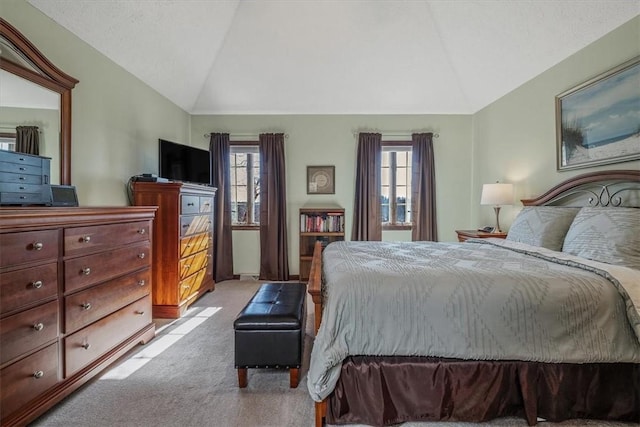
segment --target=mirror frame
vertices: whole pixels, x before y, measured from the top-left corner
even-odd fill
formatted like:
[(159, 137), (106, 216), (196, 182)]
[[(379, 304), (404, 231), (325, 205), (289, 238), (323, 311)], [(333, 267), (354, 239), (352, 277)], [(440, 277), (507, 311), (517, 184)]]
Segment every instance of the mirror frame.
[(60, 185), (71, 185), (71, 91), (79, 81), (63, 72), (51, 62), (21, 33), (4, 19), (0, 17), (0, 36), (5, 39), (37, 69), (39, 73), (6, 59), (0, 60), (0, 69), (2, 69), (60, 94)]

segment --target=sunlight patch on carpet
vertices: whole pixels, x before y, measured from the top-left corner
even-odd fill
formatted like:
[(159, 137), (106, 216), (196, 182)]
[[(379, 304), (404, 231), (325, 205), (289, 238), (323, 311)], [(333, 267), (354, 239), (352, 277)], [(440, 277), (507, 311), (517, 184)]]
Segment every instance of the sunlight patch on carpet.
[[(201, 307), (188, 309), (181, 318), (175, 320), (160, 328), (156, 332), (156, 336), (153, 340), (137, 353), (119, 365), (110, 370), (100, 377), (100, 380), (118, 380), (125, 379), (177, 342), (216, 313), (222, 309), (222, 307), (210, 307), (202, 308)], [(172, 325), (176, 327), (171, 329)]]

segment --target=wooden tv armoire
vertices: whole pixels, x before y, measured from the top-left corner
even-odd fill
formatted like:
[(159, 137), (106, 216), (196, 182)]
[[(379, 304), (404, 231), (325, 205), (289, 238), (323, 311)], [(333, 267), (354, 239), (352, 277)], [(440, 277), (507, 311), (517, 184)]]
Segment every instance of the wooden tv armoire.
[(203, 185), (179, 182), (144, 182), (138, 181), (133, 183), (134, 204), (138, 206), (157, 206), (158, 209), (154, 223), (153, 272), (153, 316), (157, 318), (179, 318), (194, 301), (204, 293), (214, 289), (213, 260), (214, 208), (216, 188)]

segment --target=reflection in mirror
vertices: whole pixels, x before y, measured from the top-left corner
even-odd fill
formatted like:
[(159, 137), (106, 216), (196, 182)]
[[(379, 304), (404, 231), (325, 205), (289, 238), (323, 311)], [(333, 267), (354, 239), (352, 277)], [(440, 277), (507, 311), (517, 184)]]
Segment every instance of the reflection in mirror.
[(15, 151), (16, 126), (34, 126), (38, 128), (39, 138), (39, 155), (51, 158), (51, 183), (60, 184), (60, 142), (59, 138), (60, 132), (60, 94), (0, 69), (0, 149)]
[(0, 105), (0, 142), (7, 142), (7, 147), (14, 136), (16, 126), (38, 126), (39, 154), (51, 158), (51, 166), (52, 182), (67, 185), (71, 184), (71, 91), (79, 81), (60, 70), (52, 63), (21, 33), (0, 16), (0, 68), (2, 72), (0, 76), (2, 99)]

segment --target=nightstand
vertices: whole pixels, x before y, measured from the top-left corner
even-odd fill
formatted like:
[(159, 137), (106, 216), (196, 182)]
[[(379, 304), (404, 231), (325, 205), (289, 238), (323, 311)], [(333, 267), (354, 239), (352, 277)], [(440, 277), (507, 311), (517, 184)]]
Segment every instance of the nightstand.
[(499, 238), (504, 239), (508, 234), (504, 232), (500, 232), (488, 233), (476, 230), (455, 230), (457, 234), (459, 242), (463, 242), (470, 238)]

